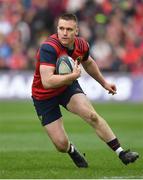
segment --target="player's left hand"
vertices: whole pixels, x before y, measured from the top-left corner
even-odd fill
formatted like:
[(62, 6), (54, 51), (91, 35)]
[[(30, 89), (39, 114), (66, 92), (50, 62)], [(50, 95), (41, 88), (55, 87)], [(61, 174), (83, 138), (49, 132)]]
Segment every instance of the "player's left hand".
[(112, 94), (113, 95), (117, 93), (116, 85), (114, 84), (106, 83), (104, 86), (105, 89), (108, 90), (108, 94)]

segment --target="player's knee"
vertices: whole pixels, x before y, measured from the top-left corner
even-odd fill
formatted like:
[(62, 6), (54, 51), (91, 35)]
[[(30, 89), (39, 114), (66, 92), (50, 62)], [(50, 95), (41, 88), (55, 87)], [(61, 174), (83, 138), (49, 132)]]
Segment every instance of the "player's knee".
[(67, 152), (68, 146), (68, 140), (66, 138), (62, 139), (64, 138), (59, 138), (56, 143), (57, 144), (55, 144), (58, 151), (61, 152)]
[(97, 121), (98, 119), (97, 113), (93, 111), (91, 111), (89, 115), (89, 119), (92, 121)]
[(91, 111), (89, 115), (89, 118), (90, 122), (92, 125), (97, 123), (99, 121), (99, 117), (96, 112), (92, 111)]

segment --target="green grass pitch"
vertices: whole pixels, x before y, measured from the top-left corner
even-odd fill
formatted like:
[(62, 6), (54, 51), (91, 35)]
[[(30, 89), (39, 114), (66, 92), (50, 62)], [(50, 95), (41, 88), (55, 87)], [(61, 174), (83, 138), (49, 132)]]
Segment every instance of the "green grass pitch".
[(121, 142), (122, 146), (126, 149), (130, 148), (135, 151), (139, 152), (140, 156), (136, 163), (126, 166), (121, 163), (114, 152), (109, 149), (104, 142), (99, 139), (92, 128), (77, 116), (71, 114), (63, 109), (64, 120), (65, 128), (68, 133), (70, 139), (77, 147), (80, 151), (86, 154), (86, 157), (89, 163), (89, 168), (85, 169), (80, 169), (76, 167), (70, 159), (67, 154), (63, 154), (56, 151), (45, 132), (41, 126), (35, 112), (31, 101), (1, 101), (0, 104), (0, 179), (43, 179), (85, 179), (108, 178), (143, 178), (143, 111), (143, 104), (116, 103), (94, 104), (97, 111), (100, 114), (105, 118)]

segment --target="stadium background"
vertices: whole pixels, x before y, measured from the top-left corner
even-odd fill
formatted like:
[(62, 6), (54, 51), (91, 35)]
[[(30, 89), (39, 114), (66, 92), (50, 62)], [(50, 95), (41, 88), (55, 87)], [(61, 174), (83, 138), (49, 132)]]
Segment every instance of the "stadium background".
[[(35, 65), (35, 53), (40, 43), (49, 35), (55, 32), (55, 27), (57, 16), (64, 12), (72, 12), (76, 14), (79, 20), (80, 35), (84, 37), (89, 42), (91, 49), (91, 54), (94, 58), (107, 79), (117, 84), (118, 92), (116, 96), (111, 96), (99, 85), (83, 72), (83, 76), (79, 79), (83, 88), (99, 112), (107, 117), (109, 122), (119, 135), (124, 143), (133, 147), (141, 153), (142, 149), (140, 140), (142, 136), (143, 98), (143, 4), (143, 0), (46, 0), (0, 0), (0, 125), (0, 151), (1, 155), (0, 178), (62, 178), (103, 178), (110, 177), (143, 178), (143, 173), (140, 166), (142, 159), (134, 167), (132, 166), (127, 170), (120, 165), (111, 158), (112, 166), (107, 163), (102, 167), (99, 159), (105, 159), (102, 154), (110, 155), (110, 152), (97, 140), (94, 141), (93, 136), (87, 126), (78, 121), (76, 123), (76, 118), (68, 114), (63, 110), (65, 117), (65, 125), (68, 130), (70, 138), (71, 136), (77, 145), (88, 153), (89, 158), (93, 159), (90, 153), (94, 154), (92, 148), (91, 144), (95, 145), (95, 149), (102, 151), (98, 155), (97, 164), (91, 163), (92, 168), (85, 173), (74, 170), (71, 164), (69, 165), (72, 170), (72, 175), (65, 165), (66, 172), (60, 169), (61, 173), (59, 172), (60, 162), (54, 169), (47, 173), (46, 168), (41, 172), (36, 170), (41, 167), (36, 161), (37, 157), (41, 165), (47, 157), (47, 150), (56, 158), (63, 160), (59, 154), (57, 157), (54, 148), (40, 128), (31, 101), (29, 101), (31, 94), (30, 90), (33, 72)], [(88, 140), (85, 141), (81, 134), (86, 132)], [(48, 155), (49, 162), (54, 160)], [(89, 148), (84, 144), (87, 141)], [(54, 162), (50, 167), (56, 166)], [(69, 163), (67, 158), (64, 163)], [(117, 166), (117, 171), (112, 167)], [(45, 144), (48, 140), (48, 148)], [(107, 105), (102, 103), (107, 101)], [(81, 129), (77, 129), (78, 125)], [(93, 173), (94, 167), (96, 171)], [(123, 172), (122, 176), (119, 172)], [(29, 159), (29, 164), (26, 163)], [(124, 130), (123, 133), (120, 128)], [(28, 138), (31, 142), (27, 141)], [(42, 153), (42, 159), (40, 159)], [(8, 167), (7, 163), (10, 163)]]

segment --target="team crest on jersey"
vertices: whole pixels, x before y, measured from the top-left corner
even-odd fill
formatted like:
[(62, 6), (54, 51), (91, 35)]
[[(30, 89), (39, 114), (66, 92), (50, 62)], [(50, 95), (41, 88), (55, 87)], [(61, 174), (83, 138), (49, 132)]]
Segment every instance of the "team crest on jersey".
[(80, 56), (75, 59), (79, 62), (77, 63), (81, 63), (81, 62), (83, 58), (83, 56)]

